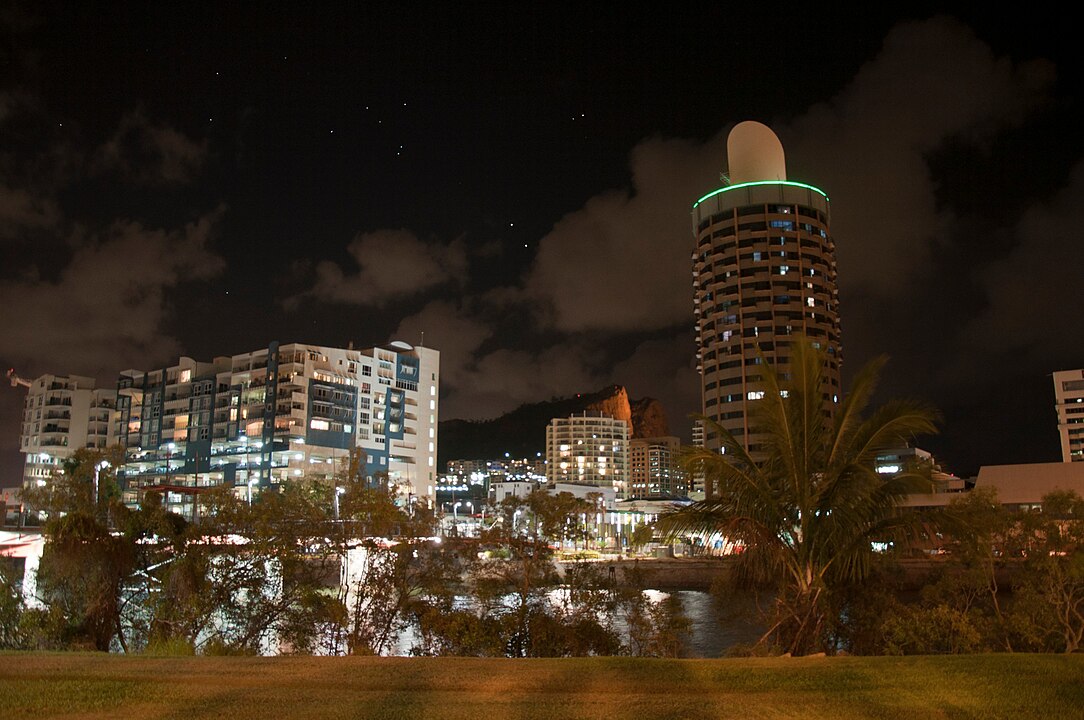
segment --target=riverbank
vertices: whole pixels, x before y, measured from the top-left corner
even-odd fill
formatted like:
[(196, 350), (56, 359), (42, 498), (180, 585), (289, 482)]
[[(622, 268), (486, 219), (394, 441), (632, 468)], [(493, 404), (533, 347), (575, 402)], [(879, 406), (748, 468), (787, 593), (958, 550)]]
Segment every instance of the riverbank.
[[(602, 555), (588, 559), (613, 569), (613, 577), (617, 583), (635, 587), (644, 587), (662, 590), (690, 589), (709, 591), (715, 582), (725, 579), (737, 561), (735, 556), (649, 557), (633, 558)], [(902, 591), (915, 591), (937, 578), (942, 572), (958, 572), (962, 569), (948, 556), (901, 559), (895, 561), (896, 577)], [(995, 567), (995, 578), (1001, 588), (1009, 589), (1020, 563), (1002, 562)], [(558, 561), (559, 567), (575, 560)]]
[(664, 660), (621, 658), (506, 660), (462, 658), (307, 658), (136, 657), (70, 653), (54, 654), (0, 653), (0, 693), (4, 717), (60, 718), (229, 718), (244, 720), (331, 718), (477, 719), (528, 718), (543, 720), (710, 717), (715, 718), (909, 718), (944, 717), (1025, 718), (1076, 717), (1084, 703), (1084, 656), (989, 655), (891, 658), (793, 658), (702, 660)]

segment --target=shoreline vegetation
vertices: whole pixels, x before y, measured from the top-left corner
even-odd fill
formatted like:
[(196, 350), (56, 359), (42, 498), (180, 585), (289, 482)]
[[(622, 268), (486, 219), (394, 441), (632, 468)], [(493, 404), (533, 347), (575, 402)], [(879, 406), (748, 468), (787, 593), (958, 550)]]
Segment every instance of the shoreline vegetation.
[(688, 660), (629, 658), (579, 658), (561, 659), (230, 657), (123, 656), (100, 653), (46, 653), (0, 652), (0, 696), (6, 717), (155, 718), (331, 718), (439, 718), (446, 720), (508, 717), (571, 720), (577, 718), (781, 718), (785, 717), (850, 718), (1039, 718), (1076, 716), (1084, 705), (1084, 655), (992, 654), (960, 656), (755, 658)]

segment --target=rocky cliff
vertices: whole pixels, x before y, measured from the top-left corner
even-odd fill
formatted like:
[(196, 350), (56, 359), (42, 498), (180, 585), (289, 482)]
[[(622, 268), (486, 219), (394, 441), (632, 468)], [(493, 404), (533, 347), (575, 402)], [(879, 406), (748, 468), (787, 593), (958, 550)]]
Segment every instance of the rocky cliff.
[(667, 417), (664, 409), (660, 402), (653, 398), (642, 398), (631, 403), (632, 424), (634, 431), (633, 437), (640, 438), (662, 437), (670, 434)]

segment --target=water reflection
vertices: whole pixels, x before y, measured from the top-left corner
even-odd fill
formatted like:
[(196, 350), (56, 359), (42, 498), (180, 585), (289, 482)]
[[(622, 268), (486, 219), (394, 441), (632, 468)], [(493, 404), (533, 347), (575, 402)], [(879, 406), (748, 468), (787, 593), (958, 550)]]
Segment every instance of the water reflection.
[(712, 658), (724, 656), (730, 648), (737, 644), (748, 644), (756, 641), (763, 631), (756, 618), (752, 599), (739, 596), (730, 596), (721, 600), (715, 598), (711, 593), (701, 590), (676, 590), (672, 593), (679, 599), (684, 613), (690, 622), (690, 633), (685, 642), (683, 655), (692, 658)]
[[(658, 602), (673, 594), (680, 600), (683, 612), (690, 622), (690, 631), (683, 645), (682, 656), (690, 658), (715, 658), (725, 656), (730, 648), (738, 644), (750, 644), (758, 640), (763, 630), (755, 615), (755, 604), (752, 598), (733, 595), (720, 600), (708, 592), (701, 590), (675, 590), (663, 591), (649, 589), (644, 591), (651, 602)], [(410, 648), (419, 641), (415, 628), (411, 626), (402, 633), (393, 654), (402, 656), (409, 655)], [(618, 620), (616, 624), (619, 632), (624, 631), (624, 624)], [(458, 598), (464, 607), (470, 604), (466, 598)]]

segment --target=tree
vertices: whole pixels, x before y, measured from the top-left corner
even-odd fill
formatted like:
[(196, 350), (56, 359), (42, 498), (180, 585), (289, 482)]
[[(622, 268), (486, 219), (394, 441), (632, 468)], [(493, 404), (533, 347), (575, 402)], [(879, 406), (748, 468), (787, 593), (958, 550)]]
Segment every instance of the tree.
[(26, 610), (22, 594), (22, 579), (12, 563), (8, 562), (6, 558), (0, 558), (0, 649), (21, 649), (25, 642), (25, 634), (22, 627), (23, 617)]
[(1014, 599), (1009, 616), (1010, 630), (1030, 641), (1027, 649), (1070, 653), (1079, 651), (1084, 643), (1084, 498), (1071, 491), (1055, 491), (1043, 497), (1040, 511), (1024, 513), (1020, 524), (1025, 528), (1024, 566), (1014, 585)]
[(125, 613), (132, 595), (131, 577), (144, 563), (148, 548), (140, 547), (140, 533), (112, 531), (119, 518), (130, 519), (131, 513), (120, 502), (114, 471), (123, 458), (123, 448), (115, 447), (104, 451), (78, 449), (45, 484), (27, 489), (26, 494), (29, 505), (47, 518), (42, 528), (47, 541), (37, 576), (38, 599), (47, 607), (37, 615), (49, 621), (40, 623), (37, 643), (53, 647), (85, 647), (107, 651), (115, 639), (123, 650), (128, 650)]
[(761, 641), (798, 655), (828, 649), (829, 594), (842, 584), (862, 579), (870, 572), (871, 541), (890, 539), (914, 527), (913, 518), (898, 511), (897, 502), (904, 494), (929, 488), (928, 474), (920, 468), (885, 477), (874, 470), (877, 453), (906, 443), (916, 435), (935, 432), (935, 412), (918, 402), (892, 401), (866, 415), (884, 359), (875, 360), (858, 373), (851, 388), (830, 419), (825, 418), (826, 400), (830, 395), (823, 370), (827, 357), (804, 338), (793, 342), (791, 363), (786, 368), (763, 364), (764, 396), (752, 406), (749, 419), (760, 446), (755, 456), (722, 426), (704, 417), (706, 429), (720, 438), (722, 452), (692, 447), (685, 454), (688, 470), (702, 472), (717, 490), (713, 495), (664, 518), (661, 525), (670, 532), (720, 532), (748, 549), (738, 556), (736, 578), (747, 583), (776, 583), (776, 597), (769, 629)]
[(226, 486), (204, 496), (200, 522), (192, 526), (189, 541), (167, 572), (153, 606), (153, 638), (160, 643), (180, 641), (205, 652), (253, 654), (274, 649), (307, 653), (317, 646), (315, 635), (325, 623), (343, 615), (342, 608), (323, 599), (328, 578), (338, 578), (342, 543), (330, 537), (332, 488), (317, 480), (303, 479), (284, 483), (277, 492), (262, 493), (255, 502), (247, 503)]

